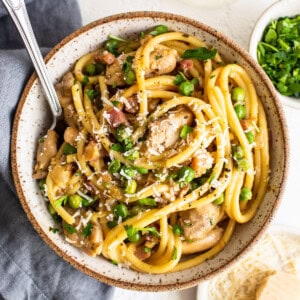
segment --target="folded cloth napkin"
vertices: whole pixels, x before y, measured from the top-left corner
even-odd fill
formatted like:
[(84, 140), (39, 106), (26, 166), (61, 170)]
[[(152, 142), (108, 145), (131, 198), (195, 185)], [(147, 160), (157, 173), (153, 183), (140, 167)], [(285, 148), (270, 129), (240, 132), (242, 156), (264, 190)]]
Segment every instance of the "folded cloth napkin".
[[(20, 49), (23, 45), (15, 28), (0, 1), (0, 105), (1, 109), (0, 116), (0, 299), (11, 299), (15, 300), (26, 299), (73, 299), (103, 299), (108, 300), (113, 297), (113, 288), (106, 285), (80, 272), (64, 261), (49, 248), (34, 230), (27, 218), (18, 200), (12, 179), (10, 164), (10, 138), (13, 118), (15, 109), (27, 79), (34, 69), (25, 49)], [(81, 19), (78, 5), (75, 0), (28, 0), (26, 5), (40, 46), (51, 47), (72, 31), (81, 26)], [(44, 48), (42, 53), (46, 53), (48, 48)]]

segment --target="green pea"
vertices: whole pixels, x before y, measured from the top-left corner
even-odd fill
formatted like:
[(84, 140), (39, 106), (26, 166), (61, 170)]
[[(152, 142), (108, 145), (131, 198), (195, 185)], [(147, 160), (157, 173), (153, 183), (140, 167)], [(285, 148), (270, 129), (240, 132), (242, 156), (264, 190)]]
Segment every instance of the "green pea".
[(247, 201), (251, 199), (252, 197), (252, 193), (251, 189), (244, 187), (241, 190), (240, 196), (240, 200), (243, 201)]
[(47, 210), (48, 208), (48, 212), (51, 213), (49, 214), (53, 216), (57, 214), (56, 210), (54, 208), (51, 204), (52, 203), (48, 203)]
[(128, 138), (126, 139), (125, 139), (123, 143), (124, 143), (124, 150), (127, 151), (133, 148), (134, 145), (133, 145), (132, 141)]
[(145, 175), (143, 174), (148, 174), (148, 170), (149, 171), (147, 168), (143, 167), (134, 167), (135, 170), (139, 173)]
[(253, 143), (255, 138), (253, 133), (249, 131), (250, 132), (246, 132), (245, 134), (248, 140), (249, 144), (252, 144)]
[(246, 109), (244, 105), (240, 104), (239, 104), (234, 107), (236, 108), (234, 108), (238, 118), (240, 120), (244, 119), (246, 115)]
[(138, 158), (140, 157), (139, 151), (135, 150), (131, 150), (133, 151), (128, 151), (130, 152), (126, 154), (128, 155), (125, 155), (127, 159), (133, 161)]
[(250, 166), (248, 160), (243, 158), (243, 159), (238, 160), (236, 161), (238, 169), (241, 171), (246, 171), (248, 170)]
[(96, 71), (96, 68), (95, 64), (90, 63), (90, 64), (87, 65), (85, 69), (85, 72), (89, 75), (94, 75)]
[(137, 182), (135, 180), (131, 179), (127, 181), (125, 187), (125, 193), (130, 194), (134, 194), (136, 192), (137, 186)]
[(126, 126), (122, 125), (121, 124), (118, 128), (117, 126), (116, 133), (116, 139), (120, 142), (122, 142), (129, 138), (129, 132), (130, 131), (126, 130)]
[(134, 233), (128, 237), (128, 239), (130, 242), (134, 242), (135, 243), (139, 241), (141, 237), (141, 235), (138, 231)]
[(78, 195), (72, 195), (68, 197), (68, 203), (71, 208), (76, 209), (80, 208), (82, 205), (82, 197)]
[(131, 178), (135, 176), (136, 175), (136, 171), (131, 167), (123, 166), (122, 167), (120, 174), (125, 177), (129, 177)]
[(133, 85), (136, 79), (136, 76), (134, 71), (133, 70), (129, 70), (129, 71), (125, 73), (125, 83), (128, 85)]
[(245, 153), (244, 152), (243, 148), (239, 145), (235, 145), (232, 147), (233, 157), (236, 160), (242, 159), (243, 158)]
[(182, 82), (179, 86), (179, 90), (180, 94), (184, 95), (185, 96), (190, 96), (194, 90), (194, 86), (191, 82), (187, 81)]
[(109, 164), (108, 169), (111, 174), (117, 173), (120, 169), (121, 168), (121, 164), (120, 161), (115, 159), (116, 160), (114, 160)]
[(213, 202), (215, 205), (219, 205), (223, 204), (224, 200), (224, 195), (222, 192), (221, 196), (220, 196), (213, 201)]
[(236, 87), (232, 89), (231, 93), (231, 97), (233, 101), (240, 102), (244, 102), (246, 94), (244, 89), (240, 87)]
[(195, 172), (192, 168), (188, 166), (185, 166), (181, 168), (179, 172), (179, 181), (184, 181), (188, 183), (192, 181), (193, 180), (195, 176)]
[(121, 204), (117, 204), (114, 209), (114, 215), (117, 217), (121, 217), (123, 219), (127, 218), (128, 214), (128, 210), (126, 205), (123, 203), (119, 203)]

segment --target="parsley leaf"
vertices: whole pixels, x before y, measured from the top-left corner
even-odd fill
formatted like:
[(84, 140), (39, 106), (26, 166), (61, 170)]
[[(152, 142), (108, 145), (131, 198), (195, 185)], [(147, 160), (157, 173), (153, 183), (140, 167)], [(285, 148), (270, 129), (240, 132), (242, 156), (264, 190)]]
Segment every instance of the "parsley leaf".
[(83, 228), (82, 233), (82, 234), (85, 238), (91, 235), (93, 224), (91, 223), (89, 223)]
[(182, 226), (178, 224), (174, 224), (173, 226), (172, 224), (172, 229), (174, 233), (174, 234), (178, 235), (182, 235), (184, 232)]
[(184, 52), (182, 56), (182, 58), (193, 58), (201, 60), (205, 60), (212, 59), (216, 56), (217, 52), (217, 49), (215, 49), (209, 50), (208, 48), (204, 47), (198, 47), (200, 48), (193, 49), (189, 49)]
[(64, 205), (66, 205), (68, 200), (68, 195), (65, 195), (60, 197), (54, 201), (54, 206), (57, 207)]
[(71, 234), (76, 233), (77, 233), (77, 229), (73, 226), (64, 222), (63, 224), (63, 228), (69, 233)]
[(84, 75), (84, 77), (82, 81), (81, 82), (81, 83), (84, 87), (89, 81), (89, 79), (87, 75)]
[(150, 35), (155, 36), (165, 33), (169, 31), (168, 27), (165, 25), (160, 25), (156, 26), (154, 30), (150, 32)]
[(171, 259), (174, 260), (178, 259), (177, 258), (178, 251), (176, 247), (174, 247), (174, 251)]

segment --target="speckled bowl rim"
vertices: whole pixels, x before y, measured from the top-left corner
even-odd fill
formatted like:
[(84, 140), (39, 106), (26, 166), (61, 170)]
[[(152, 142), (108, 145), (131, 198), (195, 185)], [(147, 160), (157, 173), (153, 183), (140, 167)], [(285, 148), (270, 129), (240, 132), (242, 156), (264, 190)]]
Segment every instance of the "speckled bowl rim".
[(114, 286), (127, 289), (141, 291), (153, 291), (155, 292), (189, 288), (194, 286), (205, 280), (208, 280), (216, 274), (226, 269), (247, 253), (254, 245), (262, 235), (272, 221), (280, 203), (285, 185), (288, 172), (289, 162), (289, 141), (288, 132), (283, 110), (275, 89), (262, 69), (244, 49), (215, 29), (198, 21), (179, 15), (163, 12), (143, 11), (131, 12), (112, 15), (93, 22), (79, 29), (65, 38), (51, 50), (45, 58), (47, 63), (58, 50), (77, 36), (88, 31), (96, 26), (115, 21), (122, 20), (140, 18), (154, 18), (173, 20), (193, 26), (201, 31), (204, 31), (228, 45), (232, 49), (241, 55), (261, 78), (273, 99), (279, 118), (284, 140), (284, 163), (282, 180), (278, 192), (278, 196), (268, 218), (251, 242), (224, 266), (222, 266), (199, 278), (186, 282), (167, 284), (162, 283), (159, 285), (148, 285), (145, 283), (132, 283), (116, 280), (98, 273), (90, 269), (86, 266), (80, 263), (67, 254), (54, 243), (50, 239), (42, 229), (29, 207), (23, 192), (19, 175), (16, 155), (17, 151), (16, 147), (17, 143), (18, 129), (20, 118), (25, 101), (36, 78), (36, 73), (32, 74), (24, 90), (17, 108), (13, 125), (11, 145), (11, 158), (13, 177), (16, 189), (18, 195), (22, 206), (34, 228), (47, 244), (61, 257), (77, 269), (90, 276), (104, 283)]

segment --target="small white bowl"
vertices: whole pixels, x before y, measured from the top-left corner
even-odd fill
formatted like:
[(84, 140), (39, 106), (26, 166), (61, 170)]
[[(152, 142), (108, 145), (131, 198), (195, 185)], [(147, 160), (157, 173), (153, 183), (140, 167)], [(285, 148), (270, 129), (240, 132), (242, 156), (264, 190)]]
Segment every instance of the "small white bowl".
[[(300, 1), (296, 0), (279, 0), (264, 11), (258, 20), (252, 32), (249, 44), (249, 52), (257, 62), (257, 46), (258, 42), (262, 39), (263, 32), (267, 25), (273, 20), (275, 20), (281, 17), (292, 17), (300, 14)], [(278, 95), (284, 105), (295, 108), (300, 109), (300, 98), (289, 97), (283, 95), (278, 92)]]

